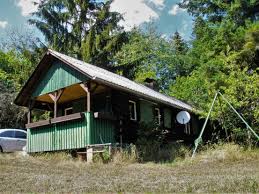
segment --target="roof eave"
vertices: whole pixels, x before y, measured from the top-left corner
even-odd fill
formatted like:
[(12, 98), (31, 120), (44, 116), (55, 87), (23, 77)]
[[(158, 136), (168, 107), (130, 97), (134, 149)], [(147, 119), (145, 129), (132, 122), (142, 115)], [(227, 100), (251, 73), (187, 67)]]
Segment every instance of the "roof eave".
[(94, 81), (95, 79), (96, 81), (110, 86), (127, 92), (134, 93), (141, 97), (143, 97), (147, 99), (151, 100), (155, 102), (159, 102), (167, 105), (170, 106), (181, 109), (186, 110), (192, 112), (196, 111), (191, 106), (186, 104), (188, 106), (190, 106), (190, 108), (180, 106), (176, 104), (169, 103), (169, 102), (158, 99), (136, 91), (130, 89), (107, 81), (97, 77), (94, 77)]

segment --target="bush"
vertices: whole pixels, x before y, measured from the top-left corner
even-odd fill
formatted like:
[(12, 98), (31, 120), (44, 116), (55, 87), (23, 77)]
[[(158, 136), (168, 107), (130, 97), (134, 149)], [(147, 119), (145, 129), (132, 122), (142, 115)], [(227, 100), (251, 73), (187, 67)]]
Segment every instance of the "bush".
[(179, 143), (171, 143), (165, 142), (165, 138), (168, 131), (159, 126), (155, 123), (141, 123), (140, 127), (138, 131), (138, 138), (136, 144), (138, 156), (138, 160), (141, 162), (150, 161), (160, 162), (164, 161), (171, 162), (178, 158), (181, 158), (186, 156), (190, 152), (188, 148), (185, 146)]

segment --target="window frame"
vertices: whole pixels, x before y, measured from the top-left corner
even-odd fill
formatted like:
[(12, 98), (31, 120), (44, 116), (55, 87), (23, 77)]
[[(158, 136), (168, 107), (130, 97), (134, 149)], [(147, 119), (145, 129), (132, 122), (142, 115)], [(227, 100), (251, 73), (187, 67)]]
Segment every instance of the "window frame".
[[(153, 116), (155, 116), (155, 120), (158, 121), (158, 125), (161, 125), (161, 117), (162, 119), (161, 111), (159, 107), (155, 107), (154, 110), (155, 111), (155, 115)], [(158, 113), (158, 114), (156, 117), (156, 110)], [(159, 118), (156, 118), (157, 116)]]
[(67, 114), (67, 111), (72, 110), (72, 113), (71, 114), (73, 114), (73, 107), (69, 107), (64, 109), (64, 114), (65, 116), (70, 115), (70, 114)]
[[(137, 110), (136, 101), (130, 100), (129, 101), (129, 106), (130, 108), (130, 103), (134, 104), (133, 105), (134, 112), (133, 110), (134, 114), (134, 117), (132, 117), (131, 113), (130, 116), (130, 120), (133, 121), (137, 121)], [(129, 111), (130, 113), (130, 110)]]

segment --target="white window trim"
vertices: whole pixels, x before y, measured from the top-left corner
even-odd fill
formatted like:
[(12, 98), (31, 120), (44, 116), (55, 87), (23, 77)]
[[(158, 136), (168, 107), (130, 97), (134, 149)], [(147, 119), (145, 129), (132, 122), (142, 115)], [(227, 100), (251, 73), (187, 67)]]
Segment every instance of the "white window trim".
[(158, 123), (160, 126), (161, 122), (161, 115), (160, 108), (157, 108), (156, 106), (155, 111), (159, 112), (158, 113)]
[(137, 120), (137, 115), (136, 106), (136, 102), (131, 100), (128, 101), (131, 103), (133, 103), (134, 114), (134, 118), (131, 117), (133, 115), (130, 115), (130, 119), (130, 120), (135, 121)]
[(70, 108), (65, 108), (64, 113), (65, 115), (69, 115), (67, 113), (67, 111), (72, 110), (73, 110), (73, 107), (68, 107)]

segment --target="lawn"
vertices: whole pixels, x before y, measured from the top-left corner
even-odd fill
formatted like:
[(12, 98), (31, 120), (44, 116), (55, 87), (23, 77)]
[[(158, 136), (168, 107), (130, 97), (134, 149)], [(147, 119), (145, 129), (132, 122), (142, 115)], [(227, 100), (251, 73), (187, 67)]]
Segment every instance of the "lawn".
[(241, 151), (235, 145), (233, 149), (227, 152), (221, 149), (217, 149), (197, 155), (197, 158), (193, 160), (187, 159), (171, 163), (129, 163), (125, 162), (121, 163), (112, 162), (107, 164), (87, 164), (81, 161), (70, 159), (65, 159), (58, 157), (26, 157), (15, 154), (4, 154), (0, 155), (0, 192), (24, 192), (28, 193), (41, 192), (135, 192), (218, 192), (259, 192), (259, 151)]

